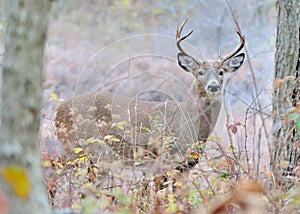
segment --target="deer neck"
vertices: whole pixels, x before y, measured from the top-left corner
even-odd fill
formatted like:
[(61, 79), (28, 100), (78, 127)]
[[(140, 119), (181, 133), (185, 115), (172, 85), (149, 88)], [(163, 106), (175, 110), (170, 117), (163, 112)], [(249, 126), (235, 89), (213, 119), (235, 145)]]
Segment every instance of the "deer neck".
[(190, 95), (187, 99), (185, 103), (187, 104), (185, 105), (193, 105), (197, 104), (198, 106), (202, 108), (202, 110), (198, 108), (199, 114), (203, 114), (203, 110), (205, 110), (206, 114), (202, 117), (208, 117), (206, 118), (209, 122), (212, 130), (214, 128), (217, 121), (218, 116), (221, 109), (222, 101), (222, 95), (220, 94), (212, 96), (209, 96), (206, 91), (204, 87), (200, 82), (200, 81), (196, 79), (193, 83), (191, 87), (191, 90)]

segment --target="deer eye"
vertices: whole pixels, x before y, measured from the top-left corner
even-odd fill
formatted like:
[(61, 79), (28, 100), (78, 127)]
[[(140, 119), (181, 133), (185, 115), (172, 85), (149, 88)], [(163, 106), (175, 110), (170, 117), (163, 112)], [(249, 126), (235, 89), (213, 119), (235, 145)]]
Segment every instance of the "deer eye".
[(205, 74), (201, 71), (200, 71), (197, 73), (201, 76), (203, 76)]
[(224, 75), (224, 73), (221, 69), (221, 71), (219, 71), (219, 75), (222, 76)]

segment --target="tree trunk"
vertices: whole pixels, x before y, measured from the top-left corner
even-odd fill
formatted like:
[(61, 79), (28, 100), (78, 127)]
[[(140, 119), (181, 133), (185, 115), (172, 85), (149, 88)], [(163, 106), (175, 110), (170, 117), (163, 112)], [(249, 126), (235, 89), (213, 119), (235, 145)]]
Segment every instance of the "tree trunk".
[(276, 6), (277, 12), (277, 36), (276, 40), (275, 69), (275, 75), (273, 95), (273, 148), (273, 153), (271, 159), (271, 169), (280, 183), (285, 179), (281, 176), (293, 174), (300, 161), (299, 156), (300, 152), (299, 131), (296, 126), (297, 120), (297, 115), (291, 116), (296, 111), (299, 100), (299, 96), (298, 83), (299, 85), (298, 73), (299, 61), (298, 63), (299, 51), (299, 0), (277, 0)]
[(8, 207), (9, 213), (15, 214), (24, 213), (51, 213), (47, 199), (42, 177), (42, 172), (40, 164), (39, 129), (42, 98), (43, 66), (44, 49), (46, 37), (48, 21), (48, 15), (50, 11), (51, 0), (7, 0), (5, 7), (6, 17), (5, 54), (3, 59), (3, 63), (1, 96), (2, 100), (1, 115), (0, 142), (0, 171), (1, 187), (3, 191), (2, 195), (8, 198), (9, 203)]

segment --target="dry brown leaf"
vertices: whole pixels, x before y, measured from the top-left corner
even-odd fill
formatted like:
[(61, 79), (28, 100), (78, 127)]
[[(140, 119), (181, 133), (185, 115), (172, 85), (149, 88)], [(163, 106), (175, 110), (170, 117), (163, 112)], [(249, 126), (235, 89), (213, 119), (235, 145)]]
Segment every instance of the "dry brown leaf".
[(291, 80), (295, 81), (296, 80), (295, 76), (285, 76), (284, 79), (284, 81), (288, 81)]
[(225, 167), (226, 166), (230, 166), (234, 165), (234, 161), (233, 160), (228, 158), (229, 159), (223, 160), (219, 162), (218, 163), (215, 168), (218, 170), (219, 170)]
[(274, 88), (276, 89), (280, 88), (283, 82), (283, 80), (278, 78), (277, 77), (274, 81)]
[(236, 134), (238, 130), (236, 125), (229, 125), (229, 127), (228, 127), (230, 131), (234, 134)]
[(156, 190), (157, 191), (161, 189), (162, 189), (163, 185), (163, 183), (167, 181), (167, 177), (166, 176), (161, 174), (161, 175), (154, 176), (156, 177), (152, 180), (155, 182), (155, 186)]
[[(253, 196), (256, 194), (263, 193), (264, 189), (262, 185), (257, 181), (255, 180), (251, 180), (253, 181), (249, 181), (241, 183), (240, 183), (232, 193), (220, 204), (214, 207), (210, 213), (212, 214), (227, 213), (227, 208), (232, 205), (238, 209), (245, 212), (255, 208), (257, 211), (257, 207), (253, 207), (253, 203), (255, 199)], [(248, 199), (252, 196), (251, 200)]]
[(283, 160), (281, 162), (280, 160), (279, 167), (283, 169), (288, 167), (289, 165), (289, 161)]

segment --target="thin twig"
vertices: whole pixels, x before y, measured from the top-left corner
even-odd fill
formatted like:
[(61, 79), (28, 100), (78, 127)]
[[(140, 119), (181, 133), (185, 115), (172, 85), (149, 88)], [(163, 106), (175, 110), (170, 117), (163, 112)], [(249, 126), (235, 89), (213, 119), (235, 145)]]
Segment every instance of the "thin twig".
[[(259, 91), (257, 85), (256, 78), (254, 72), (254, 71), (249, 55), (249, 54), (247, 49), (245, 45), (244, 49), (246, 53), (246, 56), (249, 67), (251, 74), (252, 80), (254, 87), (255, 96), (258, 98), (258, 97), (259, 95)], [(268, 131), (267, 130), (266, 125), (264, 120), (263, 115), (260, 110), (258, 111), (261, 121), (263, 126), (262, 126), (266, 137), (268, 148), (269, 154), (271, 158), (272, 153), (271, 148), (271, 144)], [(225, 0), (229, 8), (232, 18), (234, 21), (239, 32), (243, 35), (239, 24), (235, 16), (234, 15), (233, 10), (229, 1), (230, 0)], [(261, 111), (262, 108), (260, 101), (257, 98), (257, 102), (258, 109), (260, 109)]]

